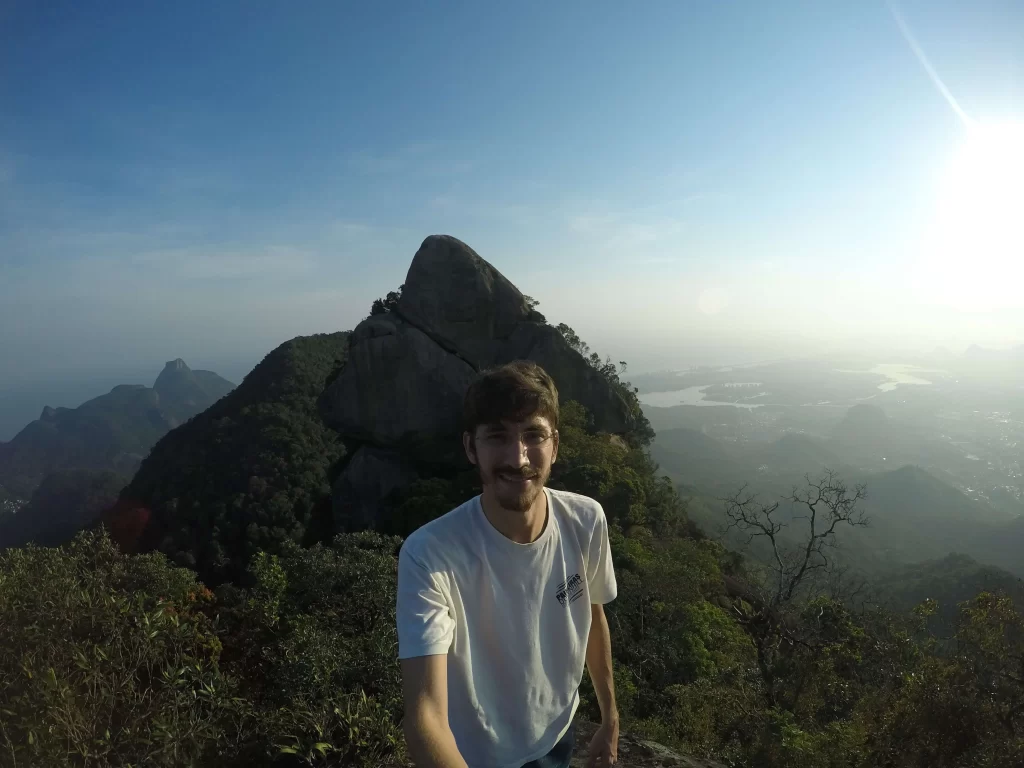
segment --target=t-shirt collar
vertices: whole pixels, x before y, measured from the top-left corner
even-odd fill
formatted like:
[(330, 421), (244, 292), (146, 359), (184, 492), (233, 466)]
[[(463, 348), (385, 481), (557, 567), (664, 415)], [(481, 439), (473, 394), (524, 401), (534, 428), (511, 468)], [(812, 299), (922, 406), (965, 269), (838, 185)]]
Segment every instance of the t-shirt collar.
[(497, 545), (511, 552), (524, 552), (538, 548), (548, 539), (552, 536), (555, 525), (552, 498), (546, 486), (543, 490), (547, 503), (545, 527), (538, 538), (534, 541), (529, 543), (519, 543), (508, 538), (494, 527), (484, 512), (482, 504), (482, 495), (478, 495), (475, 500), (476, 514), (486, 537)]

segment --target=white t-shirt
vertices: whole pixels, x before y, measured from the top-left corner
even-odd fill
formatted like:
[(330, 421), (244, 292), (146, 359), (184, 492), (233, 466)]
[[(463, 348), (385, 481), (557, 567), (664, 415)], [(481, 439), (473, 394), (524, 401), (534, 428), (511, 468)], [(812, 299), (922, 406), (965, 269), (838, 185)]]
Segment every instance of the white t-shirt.
[(484, 515), (479, 496), (415, 531), (404, 541), (399, 558), (397, 620), (400, 659), (447, 653), (449, 721), (457, 746), (470, 768), (517, 768), (548, 753), (566, 732), (576, 711), (591, 622), (591, 604), (613, 601), (617, 593), (604, 510), (596, 500), (576, 494), (545, 488), (548, 501), (547, 524), (537, 540), (528, 544), (515, 543), (496, 530)]

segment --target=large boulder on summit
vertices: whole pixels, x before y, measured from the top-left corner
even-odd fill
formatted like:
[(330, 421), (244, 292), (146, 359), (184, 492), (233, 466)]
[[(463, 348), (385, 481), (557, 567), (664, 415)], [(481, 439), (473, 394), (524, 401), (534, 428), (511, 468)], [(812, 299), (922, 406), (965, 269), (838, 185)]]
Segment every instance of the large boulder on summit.
[(334, 485), (332, 496), (332, 504), (336, 516), (345, 522), (347, 527), (357, 530), (375, 528), (381, 503), (396, 491), (405, 488), (417, 479), (418, 475), (412, 466), (396, 453), (364, 445), (352, 456), (345, 471)]
[[(348, 366), (325, 393), (322, 403), (325, 420), (345, 437), (387, 447), (407, 447), (416, 454), (416, 445), (436, 443), (436, 439), (459, 434), (462, 397), (474, 372), (518, 359), (533, 359), (552, 374), (563, 400), (579, 400), (593, 415), (596, 429), (612, 433), (625, 433), (635, 425), (627, 402), (582, 356), (568, 346), (557, 329), (537, 320), (517, 288), (464, 243), (447, 236), (431, 236), (426, 239), (412, 261), (396, 310), (364, 320), (352, 334)], [(437, 460), (420, 452), (420, 458)]]
[(624, 433), (636, 426), (630, 407), (619, 391), (562, 338), (562, 334), (531, 309), (521, 291), (467, 245), (449, 236), (428, 236), (412, 261), (399, 301), (391, 311), (369, 316), (351, 334), (347, 366), (322, 395), (320, 406), (325, 422), (338, 431), (353, 449), (362, 446), (379, 450), (355, 456), (333, 486), (336, 517), (364, 528), (385, 497), (412, 481), (415, 466), (429, 465), (431, 472), (468, 468), (460, 441), (462, 400), (469, 383), (479, 370), (520, 359), (535, 360), (552, 375), (563, 401), (577, 400), (592, 413), (595, 429), (614, 434)]
[(409, 323), (421, 329), (442, 346), (457, 354), (477, 368), (483, 368), (494, 363), (499, 355), (500, 342), (507, 340), (519, 325), (530, 318), (530, 309), (523, 294), (495, 268), (480, 257), (472, 248), (451, 236), (433, 236), (427, 238), (415, 256), (408, 272), (397, 312)]
[[(447, 456), (448, 464), (459, 458), (450, 454), (459, 446), (458, 433), (461, 399), (475, 372), (464, 360), (447, 352), (420, 330), (389, 314), (373, 316), (359, 325), (352, 335), (347, 366), (328, 391), (329, 395), (324, 401), (323, 413), (326, 421), (348, 439), (393, 449), (400, 449), (419, 460), (435, 463)], [(447, 445), (449, 450), (438, 453), (438, 447)]]

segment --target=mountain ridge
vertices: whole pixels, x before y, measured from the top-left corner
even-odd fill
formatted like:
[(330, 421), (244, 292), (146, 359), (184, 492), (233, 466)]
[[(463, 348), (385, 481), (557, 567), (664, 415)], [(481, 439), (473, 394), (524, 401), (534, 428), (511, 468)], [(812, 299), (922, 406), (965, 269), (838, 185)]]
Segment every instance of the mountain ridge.
[(91, 399), (74, 408), (44, 406), (39, 418), (26, 425), (8, 442), (0, 443), (0, 484), (13, 494), (26, 500), (49, 472), (77, 469), (108, 470), (130, 477), (151, 447), (166, 433), (200, 412), (234, 388), (234, 384), (209, 371), (191, 371), (181, 358), (167, 363), (151, 388), (140, 384), (121, 384), (113, 386), (108, 393)]

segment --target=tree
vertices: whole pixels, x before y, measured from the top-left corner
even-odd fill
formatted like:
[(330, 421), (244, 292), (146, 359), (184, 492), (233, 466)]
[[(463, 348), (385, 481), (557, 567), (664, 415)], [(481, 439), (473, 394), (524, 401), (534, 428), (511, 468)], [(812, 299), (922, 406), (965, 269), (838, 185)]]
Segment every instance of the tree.
[[(806, 478), (807, 486), (801, 490), (794, 488), (791, 494), (783, 499), (793, 506), (794, 513), (789, 521), (783, 520), (779, 501), (762, 503), (744, 488), (724, 500), (728, 531), (734, 529), (746, 535), (748, 545), (757, 539), (767, 542), (769, 557), (764, 566), (768, 575), (750, 587), (734, 580), (726, 580), (744, 601), (734, 610), (737, 619), (753, 640), (768, 702), (773, 706), (780, 704), (780, 678), (788, 673), (794, 645), (808, 646), (799, 621), (792, 611), (794, 603), (808, 592), (819, 576), (826, 576), (835, 569), (835, 560), (829, 556), (836, 546), (835, 533), (839, 526), (866, 526), (868, 521), (859, 505), (867, 495), (863, 484), (850, 489), (834, 471), (827, 470), (817, 479)], [(796, 544), (783, 534), (801, 519), (806, 525)]]
[(404, 283), (395, 291), (389, 291), (386, 297), (376, 299), (371, 306), (371, 316), (388, 313), (396, 309), (404, 288)]
[(590, 366), (606, 379), (627, 404), (636, 424), (629, 438), (632, 445), (639, 446), (649, 446), (656, 435), (643, 411), (637, 396), (638, 388), (620, 378), (627, 370), (627, 363), (621, 360), (617, 367), (607, 355), (603, 361), (598, 353), (592, 352), (588, 346), (571, 327), (561, 322), (556, 328), (571, 349), (579, 353)]
[(866, 486), (860, 485), (850, 489), (833, 470), (826, 470), (816, 481), (806, 477), (807, 487), (802, 490), (794, 488), (790, 496), (783, 498), (805, 514), (795, 514), (791, 520), (806, 520), (806, 531), (802, 542), (794, 547), (780, 535), (793, 524), (782, 520), (779, 512), (780, 502), (759, 503), (755, 495), (748, 493), (745, 487), (725, 500), (725, 514), (729, 521), (727, 530), (735, 529), (747, 535), (748, 544), (756, 538), (768, 540), (772, 557), (767, 566), (773, 576), (766, 585), (769, 606), (773, 608), (789, 604), (817, 573), (830, 571), (835, 565), (828, 555), (836, 546), (835, 533), (838, 526), (862, 527), (869, 523), (859, 504), (866, 498)]
[(585, 358), (589, 358), (590, 350), (589, 346), (583, 341), (579, 337), (573, 329), (564, 323), (559, 323), (556, 328), (571, 348)]

